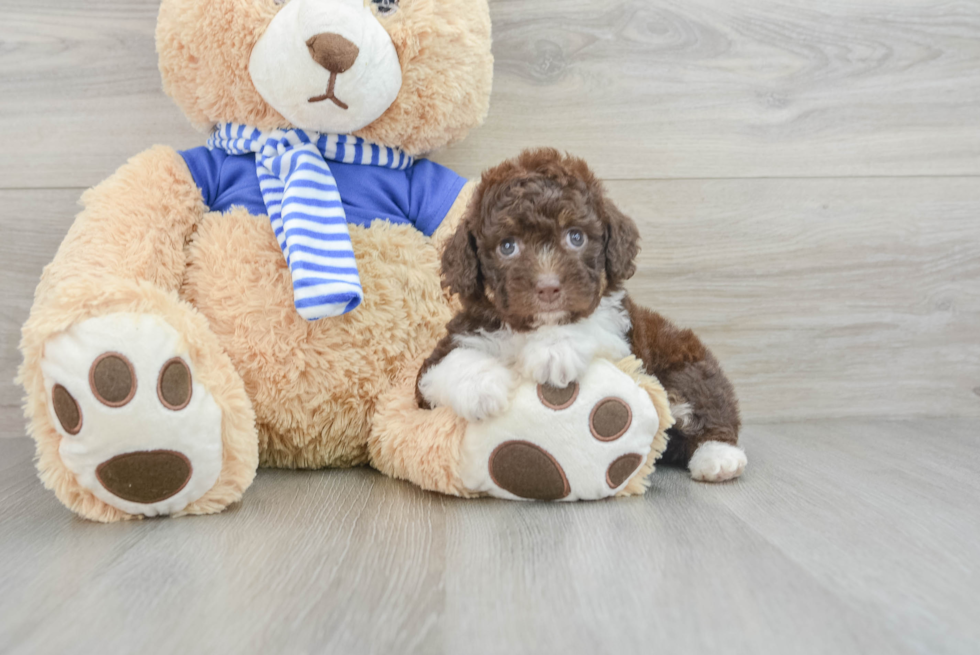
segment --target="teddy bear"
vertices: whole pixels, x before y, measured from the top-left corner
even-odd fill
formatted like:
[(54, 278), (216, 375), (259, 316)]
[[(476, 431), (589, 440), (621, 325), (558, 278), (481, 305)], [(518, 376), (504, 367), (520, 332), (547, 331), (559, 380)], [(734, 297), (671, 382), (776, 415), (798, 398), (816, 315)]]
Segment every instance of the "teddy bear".
[[(418, 368), (442, 335), (458, 303), (440, 283), (439, 255), (466, 210), (474, 184), (423, 156), (466, 136), (487, 114), (492, 78), (489, 8), (484, 0), (162, 0), (155, 39), (164, 88), (195, 126), (210, 134), (207, 145), (181, 152), (159, 145), (135, 156), (105, 181), (82, 195), (82, 209), (39, 283), (29, 319), (22, 329), (20, 376), (40, 477), (64, 505), (84, 518), (105, 522), (153, 516), (215, 513), (240, 499), (260, 467), (319, 468), (367, 465), (427, 489), (459, 496), (570, 500), (642, 493), (672, 421), (664, 389), (633, 360), (595, 362), (574, 393), (527, 383), (517, 389), (512, 413), (472, 426), (445, 409), (421, 410), (413, 399)], [(597, 438), (595, 417), (612, 389), (626, 408), (614, 439)]]

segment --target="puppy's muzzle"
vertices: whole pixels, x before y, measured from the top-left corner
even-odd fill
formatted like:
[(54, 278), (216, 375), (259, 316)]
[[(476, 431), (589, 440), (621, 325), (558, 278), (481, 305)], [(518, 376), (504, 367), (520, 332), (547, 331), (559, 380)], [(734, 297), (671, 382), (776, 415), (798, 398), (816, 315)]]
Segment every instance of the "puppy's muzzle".
[(561, 287), (555, 284), (543, 284), (539, 283), (536, 288), (538, 300), (544, 305), (549, 306), (557, 304), (561, 297)]
[(556, 274), (545, 274), (539, 276), (536, 282), (535, 290), (538, 303), (544, 308), (551, 309), (558, 305), (562, 299), (562, 292), (560, 280)]

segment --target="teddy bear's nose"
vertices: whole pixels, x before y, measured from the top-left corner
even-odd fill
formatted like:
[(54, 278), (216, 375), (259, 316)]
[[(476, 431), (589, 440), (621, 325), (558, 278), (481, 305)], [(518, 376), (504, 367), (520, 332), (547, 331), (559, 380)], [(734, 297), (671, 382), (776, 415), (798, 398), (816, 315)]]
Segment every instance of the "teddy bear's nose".
[(320, 33), (310, 38), (306, 44), (313, 59), (321, 66), (331, 73), (338, 74), (345, 72), (353, 65), (359, 54), (359, 48), (353, 43), (339, 34), (333, 33)]

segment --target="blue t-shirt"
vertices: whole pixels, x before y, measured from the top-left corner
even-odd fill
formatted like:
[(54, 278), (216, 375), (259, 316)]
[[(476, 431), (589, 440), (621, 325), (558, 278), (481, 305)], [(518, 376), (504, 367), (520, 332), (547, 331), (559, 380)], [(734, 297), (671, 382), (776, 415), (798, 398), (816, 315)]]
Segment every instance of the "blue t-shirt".
[[(327, 161), (338, 187), (348, 223), (367, 227), (377, 218), (397, 224), (411, 224), (429, 237), (442, 222), (467, 181), (448, 168), (422, 158), (404, 171), (375, 166)], [(254, 155), (230, 155), (222, 150), (211, 150), (204, 146), (180, 152), (201, 192), (205, 203), (211, 211), (225, 212), (234, 206), (242, 206), (252, 215), (263, 216), (268, 214), (259, 186)]]

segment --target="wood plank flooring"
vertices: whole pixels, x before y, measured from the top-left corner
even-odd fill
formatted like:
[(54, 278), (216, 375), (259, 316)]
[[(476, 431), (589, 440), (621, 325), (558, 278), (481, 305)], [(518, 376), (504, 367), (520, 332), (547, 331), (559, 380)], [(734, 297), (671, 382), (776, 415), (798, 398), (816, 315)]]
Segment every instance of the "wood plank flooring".
[[(610, 194), (642, 227), (644, 250), (632, 289), (638, 299), (702, 333), (734, 377), (748, 420), (846, 416), (980, 415), (980, 233), (980, 4), (964, 2), (830, 2), (816, 8), (792, 0), (568, 1), (556, 6), (512, 0), (493, 0), (496, 70), (490, 119), (466, 140), (436, 157), (469, 176), (529, 145), (550, 144), (582, 153), (609, 182)], [(161, 90), (152, 42), (158, 0), (5, 0), (4, 22), (0, 23), (0, 133), (15, 156), (0, 159), (0, 294), (0, 434), (20, 435), (19, 391), (10, 383), (19, 357), (15, 348), (39, 273), (71, 223), (82, 188), (100, 181), (127, 158), (158, 141), (185, 148), (203, 142)]]
[[(290, 652), (469, 653), (612, 652), (741, 653), (980, 653), (980, 525), (975, 519), (980, 457), (980, 212), (980, 4), (963, 0), (887, 2), (883, 0), (565, 0), (561, 3), (491, 0), (497, 64), (488, 124), (434, 158), (468, 177), (529, 145), (552, 145), (584, 155), (607, 181), (611, 197), (641, 225), (644, 251), (631, 289), (638, 299), (700, 332), (725, 365), (742, 396), (750, 467), (743, 480), (720, 486), (694, 484), (679, 470), (661, 470), (644, 498), (573, 506), (458, 500), (427, 494), (368, 470), (308, 472), (262, 471), (241, 504), (218, 516), (102, 526), (75, 519), (37, 480), (27, 439), (0, 439), (0, 653), (121, 652)], [(38, 276), (71, 223), (81, 191), (154, 142), (189, 148), (204, 142), (161, 91), (152, 36), (159, 0), (0, 0), (0, 130), (7, 155), (0, 166), (0, 437), (23, 437), (18, 390), (11, 382), (19, 358), (16, 346)]]
[(743, 435), (751, 466), (741, 481), (715, 486), (691, 482), (683, 471), (661, 468), (644, 498), (572, 505), (458, 500), (425, 493), (366, 469), (312, 472), (262, 471), (240, 504), (217, 516), (99, 525), (73, 518), (35, 478), (27, 439), (0, 441), (0, 652), (41, 654), (64, 652), (188, 652), (527, 653), (666, 652), (689, 653), (976, 653), (980, 647), (980, 587), (975, 563), (980, 557), (980, 528), (976, 520), (980, 435), (973, 420), (820, 421), (749, 426)]
[[(964, 1), (836, 0), (815, 5), (795, 0), (565, 0), (560, 3), (492, 0), (496, 64), (493, 103), (487, 125), (438, 158), (468, 177), (529, 145), (552, 145), (585, 154), (608, 179), (891, 175), (979, 175), (980, 167), (980, 4)], [(11, 187), (91, 186), (131, 156), (157, 141), (186, 148), (203, 142), (161, 91), (152, 37), (158, 0), (4, 0), (0, 69), (0, 130), (7, 148), (21, 156), (0, 160), (0, 178)]]
[[(610, 196), (642, 225), (643, 245), (638, 274), (628, 287), (637, 299), (681, 323), (695, 328), (720, 357), (740, 394), (743, 412), (749, 420), (780, 420), (845, 416), (980, 415), (980, 185), (973, 178), (873, 179), (719, 180), (615, 181), (608, 184)], [(33, 217), (0, 241), (0, 259), (14, 265), (0, 269), (5, 311), (0, 316), (0, 406), (9, 434), (20, 437), (20, 389), (10, 383), (20, 359), (16, 344), (41, 269), (53, 256), (76, 208), (75, 190), (0, 191), (0, 204), (16, 215)]]

